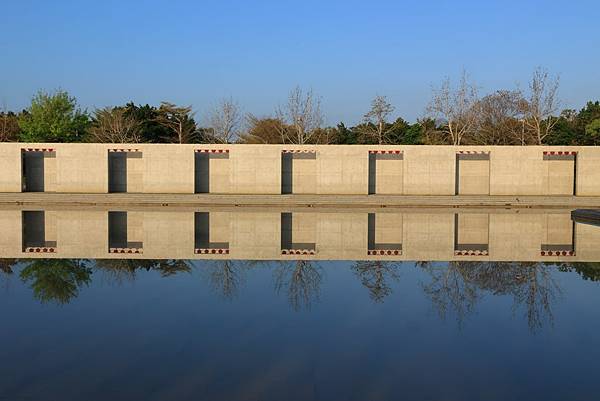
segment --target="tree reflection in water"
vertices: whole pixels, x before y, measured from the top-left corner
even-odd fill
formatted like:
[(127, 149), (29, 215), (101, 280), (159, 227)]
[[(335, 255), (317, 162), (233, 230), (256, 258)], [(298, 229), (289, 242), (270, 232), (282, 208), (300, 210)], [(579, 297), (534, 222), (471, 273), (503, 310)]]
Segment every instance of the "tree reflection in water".
[(107, 274), (114, 280), (118, 282), (127, 281), (134, 281), (137, 271), (141, 270), (150, 271), (156, 271), (160, 273), (161, 277), (168, 277), (180, 273), (191, 273), (192, 269), (190, 264), (187, 260), (175, 259), (166, 260), (122, 259), (99, 259), (95, 261), (95, 267), (99, 270)]
[(287, 292), (288, 299), (292, 308), (297, 312), (303, 308), (310, 309), (313, 302), (318, 302), (320, 295), (320, 287), (322, 279), (322, 269), (319, 265), (312, 261), (304, 260), (298, 260), (296, 261), (282, 262), (276, 267), (274, 272), (275, 282), (275, 289), (278, 294), (283, 291)]
[(461, 327), (467, 316), (472, 313), (477, 302), (482, 299), (485, 293), (490, 293), (494, 295), (507, 295), (513, 298), (513, 313), (524, 307), (529, 329), (534, 332), (540, 330), (546, 322), (553, 324), (552, 304), (561, 294), (561, 290), (551, 273), (554, 266), (541, 263), (493, 262), (450, 262), (445, 265), (418, 261), (417, 265), (424, 269), (430, 275), (431, 281), (423, 287), (425, 293), (431, 300), (443, 319), (449, 311), (455, 312), (458, 323)]
[(198, 267), (203, 275), (205, 275), (209, 284), (213, 291), (219, 295), (224, 299), (231, 300), (237, 296), (240, 288), (246, 281), (246, 273), (251, 266), (242, 261), (224, 260), (213, 260), (211, 261), (206, 261), (203, 265)]
[(390, 282), (392, 281), (399, 282), (399, 271), (400, 265), (399, 263), (384, 261), (357, 261), (353, 264), (352, 269), (356, 275), (361, 281), (362, 285), (368, 289), (370, 298), (377, 303), (383, 303), (386, 297), (390, 295), (393, 291)]
[(88, 261), (84, 260), (64, 259), (39, 259), (28, 261), (26, 266), (21, 270), (20, 275), (21, 280), (25, 283), (29, 283), (35, 298), (43, 303), (52, 302), (59, 304), (66, 304), (72, 299), (78, 296), (80, 287), (88, 285), (91, 281), (92, 270), (88, 266)]

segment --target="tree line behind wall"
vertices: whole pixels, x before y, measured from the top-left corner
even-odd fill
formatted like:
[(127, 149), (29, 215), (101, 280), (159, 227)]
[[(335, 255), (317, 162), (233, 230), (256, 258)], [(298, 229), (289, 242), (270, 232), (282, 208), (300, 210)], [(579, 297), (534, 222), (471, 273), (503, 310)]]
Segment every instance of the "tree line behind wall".
[(432, 90), (432, 95), (423, 117), (412, 123), (394, 115), (395, 109), (385, 96), (376, 95), (360, 123), (354, 126), (348, 126), (342, 122), (334, 126), (325, 126), (320, 97), (311, 90), (303, 91), (299, 86), (290, 91), (286, 102), (275, 109), (272, 115), (261, 117), (245, 113), (234, 99), (223, 99), (199, 122), (190, 106), (180, 106), (164, 101), (159, 106), (128, 104), (103, 108), (89, 112), (80, 108), (76, 99), (61, 89), (52, 93), (40, 91), (33, 98), (29, 107), (21, 112), (0, 111), (0, 141), (44, 142), (185, 143), (325, 144), (472, 145), (600, 145), (600, 101), (590, 101), (580, 110), (565, 109), (561, 111), (558, 95), (559, 81), (539, 67), (534, 72), (526, 90), (514, 89), (500, 89), (479, 97), (477, 87), (464, 72), (458, 83), (454, 84), (448, 79)]

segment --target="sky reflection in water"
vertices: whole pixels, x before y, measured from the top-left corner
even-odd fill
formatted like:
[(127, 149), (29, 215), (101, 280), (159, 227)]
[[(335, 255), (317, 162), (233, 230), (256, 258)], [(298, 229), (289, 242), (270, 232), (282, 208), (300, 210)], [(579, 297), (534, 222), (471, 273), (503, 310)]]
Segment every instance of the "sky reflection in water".
[(592, 264), (569, 264), (461, 262), (440, 263), (380, 262), (300, 262), (104, 260), (42, 260), (2, 261), (0, 304), (2, 319), (0, 361), (0, 399), (82, 400), (159, 399), (262, 400), (389, 399), (587, 399), (596, 390), (595, 368), (600, 352), (599, 328), (600, 266)]

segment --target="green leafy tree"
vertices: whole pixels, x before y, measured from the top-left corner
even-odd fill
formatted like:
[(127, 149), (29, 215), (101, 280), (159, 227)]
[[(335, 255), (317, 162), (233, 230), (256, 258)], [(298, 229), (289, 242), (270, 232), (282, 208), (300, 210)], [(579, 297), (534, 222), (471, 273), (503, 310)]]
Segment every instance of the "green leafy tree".
[(597, 145), (600, 144), (600, 118), (594, 120), (586, 126), (585, 131), (587, 137), (589, 141), (593, 143), (593, 145)]
[(80, 287), (90, 285), (92, 271), (87, 265), (86, 261), (67, 259), (38, 259), (30, 262), (20, 273), (20, 277), (23, 282), (28, 283), (33, 291), (34, 297), (43, 303), (53, 302), (59, 304), (66, 304), (72, 299), (78, 296)]
[(70, 96), (66, 91), (59, 90), (52, 94), (41, 91), (36, 94), (33, 98), (30, 107), (19, 117), (19, 126), (21, 130), (19, 137), (21, 141), (28, 142), (74, 142), (82, 140), (90, 121), (87, 112), (81, 110), (78, 106), (75, 98)]

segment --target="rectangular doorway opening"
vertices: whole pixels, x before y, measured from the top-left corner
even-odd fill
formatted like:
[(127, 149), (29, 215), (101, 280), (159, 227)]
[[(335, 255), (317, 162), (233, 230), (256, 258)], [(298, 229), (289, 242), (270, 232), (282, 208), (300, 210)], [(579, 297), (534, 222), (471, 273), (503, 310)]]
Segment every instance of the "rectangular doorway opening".
[(108, 193), (127, 193), (127, 152), (108, 152)]
[(55, 252), (56, 245), (56, 241), (48, 241), (46, 238), (46, 216), (44, 211), (22, 211), (22, 252)]
[(401, 255), (403, 247), (402, 241), (403, 233), (403, 215), (388, 213), (384, 214), (368, 213), (368, 227), (367, 244), (368, 246), (367, 255), (381, 255), (394, 256)]
[(454, 252), (455, 256), (489, 256), (489, 214), (454, 214)]
[(109, 253), (117, 253), (138, 254), (142, 253), (143, 245), (142, 241), (129, 241), (128, 216), (128, 212), (124, 211), (108, 211), (108, 237)]
[(22, 151), (22, 192), (44, 192), (44, 152), (40, 151)]
[(489, 195), (490, 191), (490, 153), (485, 151), (461, 151), (456, 154), (455, 183), (455, 195)]
[(209, 154), (204, 152), (195, 152), (195, 158), (194, 162), (195, 170), (194, 178), (195, 176), (194, 189), (195, 193), (210, 193), (210, 163)]
[(368, 194), (403, 194), (403, 152), (394, 150), (386, 151), (381, 151), (373, 150), (369, 151), (368, 170)]
[(317, 180), (316, 179), (316, 151), (310, 150), (283, 150), (281, 156), (281, 194), (292, 194), (296, 193), (303, 194), (311, 194), (316, 193)]
[(543, 159), (548, 169), (547, 182), (547, 195), (565, 195), (577, 196), (576, 186), (577, 187), (576, 177), (577, 173), (577, 152), (565, 151), (545, 151), (543, 154)]
[(211, 217), (209, 212), (194, 212), (194, 246), (196, 254), (229, 254), (229, 242), (212, 242), (211, 239), (210, 219)]
[[(305, 220), (306, 226), (302, 225), (302, 221), (298, 221), (295, 228), (293, 214), (289, 212), (281, 213), (281, 251), (282, 255), (314, 255), (316, 252), (316, 243), (306, 241), (310, 236), (310, 239), (315, 238), (316, 234), (316, 226), (312, 225), (311, 221)], [(294, 232), (295, 230), (302, 242), (294, 242)]]

